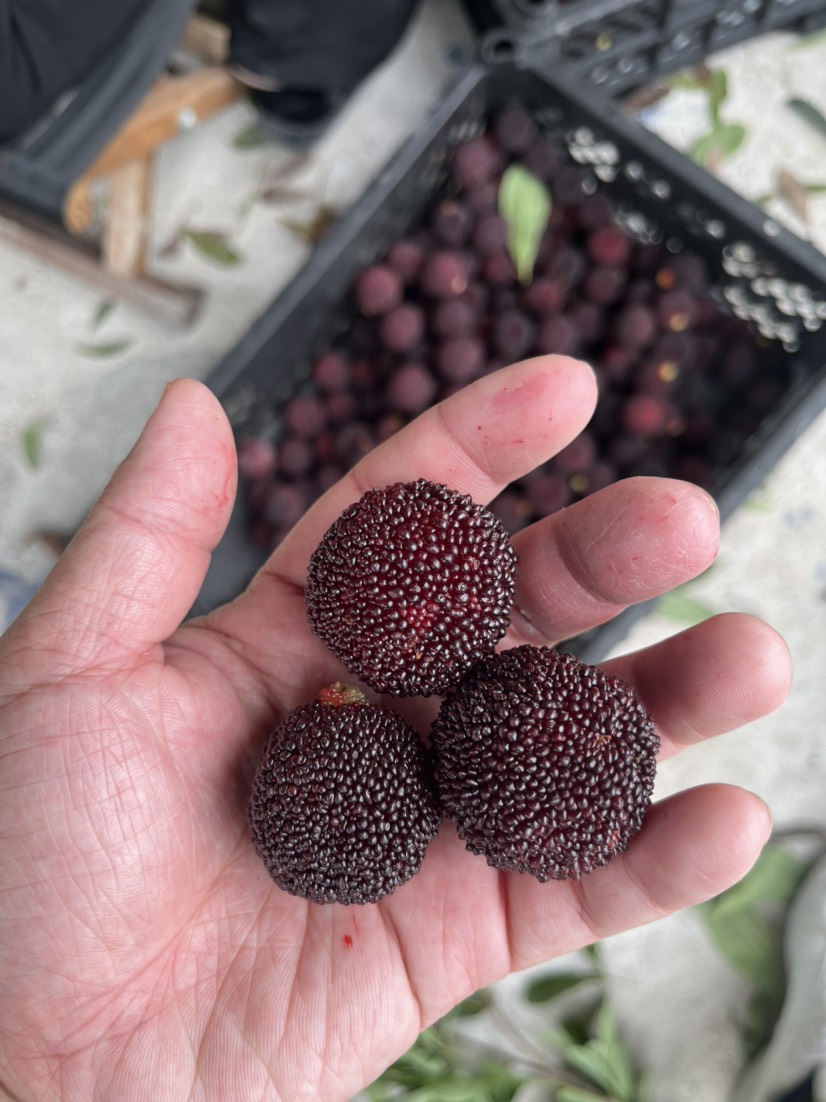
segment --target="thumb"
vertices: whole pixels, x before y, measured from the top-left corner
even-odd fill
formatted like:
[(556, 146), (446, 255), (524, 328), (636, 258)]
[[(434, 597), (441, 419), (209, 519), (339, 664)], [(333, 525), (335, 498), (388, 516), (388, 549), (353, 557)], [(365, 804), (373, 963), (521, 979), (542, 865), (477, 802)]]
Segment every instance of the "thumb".
[(24, 653), (27, 678), (49, 681), (86, 670), (120, 668), (167, 638), (178, 626), (195, 600), (206, 573), (211, 553), (221, 537), (230, 516), (236, 488), (236, 461), (232, 432), (219, 401), (204, 385), (184, 378), (169, 385), (138, 440), (29, 606), (3, 639), (16, 652), (18, 673)]

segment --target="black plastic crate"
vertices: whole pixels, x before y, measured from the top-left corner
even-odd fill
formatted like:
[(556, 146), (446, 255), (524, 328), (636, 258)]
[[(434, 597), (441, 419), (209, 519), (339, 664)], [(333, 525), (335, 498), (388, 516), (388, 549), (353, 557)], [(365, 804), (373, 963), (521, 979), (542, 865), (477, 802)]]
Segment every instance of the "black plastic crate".
[[(412, 226), (446, 181), (451, 151), (460, 142), (481, 131), (489, 111), (515, 98), (530, 109), (543, 130), (564, 144), (573, 165), (582, 166), (587, 190), (604, 190), (613, 203), (618, 222), (640, 242), (662, 243), (675, 253), (687, 248), (702, 256), (713, 275), (714, 294), (727, 311), (750, 321), (759, 341), (783, 350), (785, 389), (772, 411), (712, 487), (723, 516), (731, 514), (826, 403), (826, 258), (739, 197), (591, 90), (573, 90), (561, 81), (512, 63), (475, 67), (458, 82), (347, 215), (329, 233), (294, 280), (218, 367), (208, 382), (225, 407), (238, 439), (277, 419), (279, 406), (307, 379), (313, 358), (345, 330), (351, 317), (350, 292), (355, 276)], [(247, 533), (249, 518), (242, 485), (227, 533), (217, 549), (194, 612), (206, 611), (240, 592), (264, 558)], [(574, 641), (572, 648), (589, 661), (598, 661), (646, 608), (639, 605), (598, 630)]]
[[(580, 27), (605, 21), (639, 7), (645, 0), (465, 0), (465, 5), (477, 26), (483, 31), (503, 27), (531, 33), (534, 41), (566, 36)], [(701, 23), (710, 24), (709, 31), (715, 37), (725, 38), (729, 33), (759, 31), (796, 24), (799, 20), (823, 11), (822, 0), (656, 0), (654, 13), (657, 27), (665, 28)]]
[(561, 63), (568, 67), (572, 79), (589, 81), (608, 94), (617, 95), (677, 70), (697, 63), (715, 52), (773, 31), (808, 34), (826, 24), (826, 5), (820, 0), (571, 0), (567, 3), (556, 0), (471, 0), (477, 25), (492, 32), (495, 40), (512, 39), (522, 48), (535, 52), (542, 67), (554, 68)]

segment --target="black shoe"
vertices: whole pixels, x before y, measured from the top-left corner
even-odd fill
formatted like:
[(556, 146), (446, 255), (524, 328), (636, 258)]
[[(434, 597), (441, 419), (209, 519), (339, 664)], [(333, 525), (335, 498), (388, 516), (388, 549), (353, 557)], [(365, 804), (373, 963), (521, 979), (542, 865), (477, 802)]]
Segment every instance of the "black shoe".
[(262, 130), (276, 141), (298, 151), (306, 150), (319, 139), (331, 123), (344, 101), (344, 97), (307, 89), (287, 89), (275, 91), (263, 91), (250, 88), (249, 96), (259, 112), (259, 119)]

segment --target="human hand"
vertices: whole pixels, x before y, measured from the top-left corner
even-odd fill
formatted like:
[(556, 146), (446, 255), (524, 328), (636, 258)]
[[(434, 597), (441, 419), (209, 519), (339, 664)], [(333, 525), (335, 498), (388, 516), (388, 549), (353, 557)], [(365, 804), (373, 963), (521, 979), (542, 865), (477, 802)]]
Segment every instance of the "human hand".
[[(0, 1093), (22, 1101), (347, 1100), (411, 1045), (418, 1032), (472, 992), (502, 976), (710, 897), (739, 879), (755, 860), (769, 832), (768, 812), (758, 798), (734, 786), (704, 785), (655, 804), (625, 855), (579, 881), (540, 883), (525, 875), (497, 872), (467, 852), (448, 823), (430, 847), (420, 874), (378, 904), (361, 907), (319, 906), (285, 894), (272, 883), (250, 842), (244, 813), (255, 762), (268, 732), (290, 710), (345, 673), (308, 628), (302, 590), (308, 558), (329, 523), (368, 487), (421, 477), (445, 483), (484, 502), (568, 443), (589, 421), (597, 394), (591, 370), (573, 360), (545, 356), (487, 376), (430, 411), (371, 454), (311, 509), (237, 601), (179, 627), (194, 600), (231, 510), (236, 480), (232, 434), (216, 398), (192, 380), (171, 385), (131, 453), (29, 607), (0, 641)], [(718, 513), (706, 493), (686, 483), (647, 477), (618, 483), (518, 534), (517, 602), (507, 644), (556, 642), (604, 621), (629, 604), (661, 593), (705, 570), (718, 549)], [(654, 647), (605, 664), (632, 684), (657, 722), (664, 756), (753, 719), (780, 705), (790, 681), (787, 647), (768, 626), (748, 616), (717, 616)], [(422, 730), (435, 704), (419, 701)]]

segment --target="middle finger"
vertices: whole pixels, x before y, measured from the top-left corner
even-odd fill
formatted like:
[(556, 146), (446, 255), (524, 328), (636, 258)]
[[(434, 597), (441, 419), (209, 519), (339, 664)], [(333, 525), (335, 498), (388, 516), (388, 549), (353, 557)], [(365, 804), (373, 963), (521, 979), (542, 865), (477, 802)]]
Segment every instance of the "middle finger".
[(719, 513), (709, 494), (689, 483), (662, 478), (636, 477), (618, 482), (530, 526), (513, 538), (519, 554), (516, 597), (508, 643), (554, 644), (608, 621), (630, 605), (656, 597), (702, 573), (712, 562), (719, 546)]

